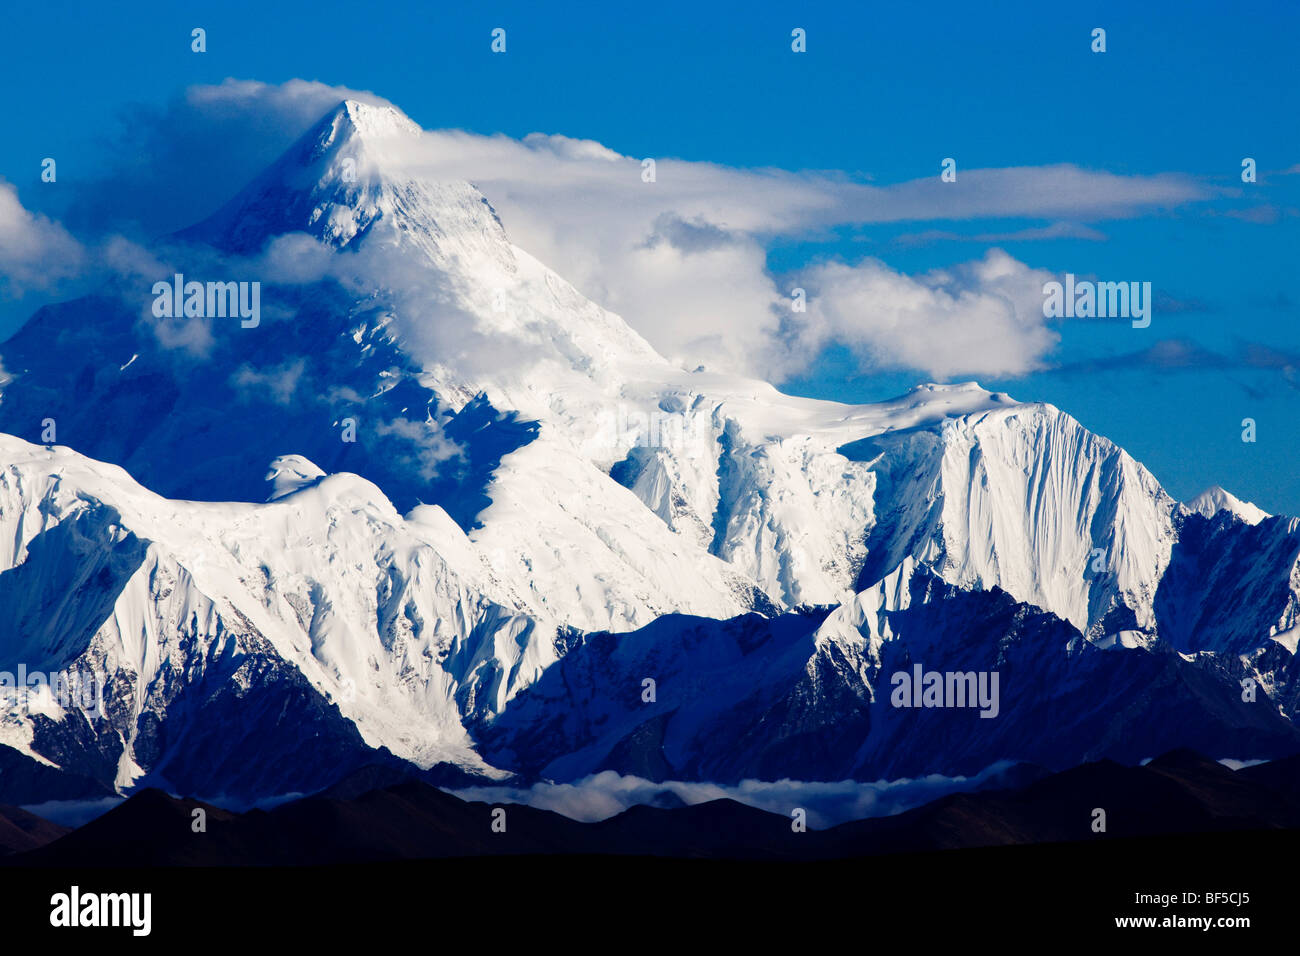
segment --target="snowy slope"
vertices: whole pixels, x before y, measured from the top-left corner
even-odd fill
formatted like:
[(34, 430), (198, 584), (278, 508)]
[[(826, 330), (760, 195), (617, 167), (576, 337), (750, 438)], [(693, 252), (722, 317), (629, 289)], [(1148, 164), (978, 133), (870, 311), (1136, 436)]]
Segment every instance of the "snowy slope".
[(895, 432), (845, 451), (856, 457), (872, 456), (873, 468), (896, 505), (867, 540), (873, 552), (864, 584), (893, 570), (906, 555), (936, 569), (948, 581), (969, 588), (1001, 587), (1018, 599), (1049, 610), (1094, 636), (1153, 628), (1152, 601), (1174, 541), (1173, 520), (1178, 505), (1164, 493), (1152, 475), (1114, 444), (1087, 431), (1072, 418), (1049, 405), (1013, 407), (947, 421), (933, 427)]
[(366, 740), (425, 766), (441, 761), (480, 765), (461, 726), (460, 713), (499, 708), (518, 684), (529, 680), (555, 659), (555, 630), (542, 628), (438, 506), (426, 506), (405, 521), (376, 487), (352, 475), (334, 475), (260, 505), (172, 502), (141, 488), (119, 469), (83, 458), (65, 447), (45, 449), (5, 435), (0, 440), (5, 469), (0, 478), (0, 584), (6, 592), (0, 613), (4, 655), (53, 671), (89, 660), (120, 688), (112, 723), (122, 736), (119, 784), (136, 774), (135, 744), (146, 714), (165, 722), (178, 676), (192, 681), (215, 659), (261, 651), (297, 673), (355, 724)]

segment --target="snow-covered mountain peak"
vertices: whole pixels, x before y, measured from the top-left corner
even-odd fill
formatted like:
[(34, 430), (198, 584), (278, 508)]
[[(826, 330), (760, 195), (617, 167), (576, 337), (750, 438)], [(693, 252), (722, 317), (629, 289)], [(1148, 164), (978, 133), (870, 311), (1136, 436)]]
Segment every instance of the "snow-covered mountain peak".
[(336, 249), (355, 248), (370, 235), (379, 235), (383, 244), (415, 249), (442, 265), (462, 258), (471, 263), (489, 261), (510, 272), (514, 267), (512, 249), (496, 214), (484, 196), (468, 181), (432, 182), (408, 174), (409, 160), (418, 154), (421, 129), (397, 109), (347, 99), (327, 113), (254, 180), (209, 219), (178, 234), (182, 239), (201, 242), (227, 252), (250, 254), (259, 252), (271, 238), (302, 231)]
[(1023, 404), (1005, 393), (988, 391), (975, 381), (948, 384), (926, 383), (916, 385), (903, 395), (882, 404), (903, 413), (914, 410), (921, 410), (925, 418), (938, 413), (949, 416), (975, 414), (1002, 408), (1019, 407)]
[(979, 393), (986, 396), (1001, 395), (1003, 393), (992, 393), (982, 387), (977, 381), (972, 380), (964, 382), (944, 383), (920, 383), (912, 387), (907, 394), (920, 396), (933, 395), (955, 395), (965, 393)]
[(489, 200), (469, 181), (429, 179), (425, 165), (428, 145), (419, 127), (397, 109), (346, 99), (328, 112), (245, 188), (208, 219), (180, 233), (178, 238), (242, 257), (255, 257), (281, 237), (305, 233), (336, 252), (359, 254), (333, 258), (325, 271), (358, 297), (358, 312), (384, 312), (385, 336), (429, 375), (425, 382), (455, 407), (482, 391), (496, 403), (537, 417), (561, 389), (557, 373), (582, 392), (599, 378), (595, 393), (587, 395), (587, 416), (617, 406), (620, 384), (635, 370), (663, 382), (674, 370), (626, 321), (596, 305), (549, 268), (512, 243)]
[(344, 99), (323, 122), (331, 123), (335, 130), (345, 130), (349, 133), (367, 139), (401, 136), (418, 136), (422, 129), (401, 111), (390, 105), (377, 105), (365, 103), (354, 99)]
[(1186, 503), (1187, 509), (1211, 519), (1221, 511), (1227, 511), (1235, 515), (1247, 524), (1254, 525), (1269, 517), (1268, 513), (1249, 502), (1242, 501), (1218, 485), (1213, 485)]
[(317, 483), (325, 476), (325, 472), (304, 456), (294, 454), (278, 456), (271, 464), (266, 479), (273, 487), (267, 501), (274, 501), (301, 489)]
[(282, 174), (290, 174), (302, 168), (324, 178), (336, 173), (343, 182), (367, 178), (403, 178), (395, 171), (404, 149), (409, 149), (417, 142), (422, 132), (419, 126), (394, 107), (368, 104), (349, 99), (343, 101), (318, 121), (277, 163)]

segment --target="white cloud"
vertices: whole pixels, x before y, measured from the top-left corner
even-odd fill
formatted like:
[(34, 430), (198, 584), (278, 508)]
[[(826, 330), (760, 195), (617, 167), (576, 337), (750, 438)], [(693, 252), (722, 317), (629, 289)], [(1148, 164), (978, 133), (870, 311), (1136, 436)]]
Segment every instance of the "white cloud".
[(518, 803), (556, 812), (575, 820), (591, 822), (607, 819), (635, 805), (661, 803), (666, 796), (690, 805), (726, 798), (787, 817), (795, 806), (807, 810), (809, 825), (818, 829), (865, 818), (892, 815), (923, 804), (949, 793), (980, 788), (1014, 764), (1001, 760), (973, 777), (930, 775), (925, 777), (871, 782), (846, 781), (824, 782), (745, 780), (733, 785), (676, 781), (656, 782), (607, 770), (571, 783), (537, 783), (530, 787), (475, 787), (452, 791), (457, 797), (472, 801)]
[(1030, 268), (996, 248), (975, 262), (914, 277), (905, 276), (872, 259), (855, 266), (831, 263), (811, 268), (804, 278), (809, 296), (807, 319), (797, 330), (802, 353), (813, 354), (830, 343), (846, 344), (870, 366), (924, 370), (942, 379), (969, 373), (993, 376), (1016, 375), (1035, 370), (1059, 338), (1043, 316), (1042, 284), (1053, 278), (1051, 273)]
[[(1037, 367), (1058, 340), (1040, 311), (1043, 274), (1000, 252), (944, 272), (908, 277), (877, 260), (816, 266), (793, 276), (775, 276), (767, 269), (767, 243), (774, 237), (804, 238), (831, 229), (905, 220), (1068, 216), (1110, 218), (1207, 197), (1207, 191), (1185, 176), (1126, 177), (1069, 166), (964, 171), (959, 187), (934, 177), (881, 188), (826, 174), (734, 169), (707, 163), (659, 159), (654, 182), (643, 182), (641, 161), (589, 141), (535, 134), (521, 140), (436, 130), (403, 155), (387, 157), (407, 175), (437, 180), (469, 178), (489, 197), (515, 242), (551, 266), (599, 303), (621, 315), (662, 353), (682, 364), (722, 367), (780, 381), (806, 370), (823, 346), (848, 344), (868, 367), (907, 368), (938, 378), (1019, 374)], [(1046, 228), (988, 235), (987, 239), (1101, 238), (1082, 226)], [(789, 294), (796, 285), (816, 290), (816, 299), (805, 314), (791, 312)]]
[(0, 282), (10, 294), (19, 295), (29, 288), (44, 289), (77, 274), (83, 266), (84, 254), (81, 244), (58, 223), (42, 215), (32, 213), (23, 207), (12, 184), (0, 181)]
[(396, 434), (409, 440), (412, 446), (419, 449), (420, 475), (424, 480), (433, 480), (438, 476), (444, 464), (450, 461), (465, 461), (465, 449), (447, 436), (438, 423), (430, 421), (419, 423), (403, 419), (380, 423), (376, 427), (376, 432), (381, 435)]
[[(1030, 219), (1023, 231), (986, 234), (985, 238), (1050, 239), (1071, 231), (1086, 238), (1085, 226), (1034, 226), (1032, 221), (1093, 222), (1210, 198), (1212, 191), (1186, 175), (1123, 176), (1067, 165), (960, 171), (957, 183), (942, 183), (937, 174), (884, 187), (828, 172), (735, 168), (657, 156), (655, 182), (642, 181), (642, 157), (627, 156), (593, 140), (535, 133), (520, 139), (444, 130), (427, 132), (402, 154), (385, 154), (384, 164), (401, 175), (474, 182), (497, 209), (512, 239), (602, 305), (621, 315), (664, 354), (687, 366), (706, 364), (780, 380), (805, 370), (822, 346), (844, 341), (867, 363), (913, 369), (934, 377), (1012, 373), (1033, 368), (1056, 340), (1024, 295), (1034, 270), (1001, 254), (941, 273), (909, 278), (877, 260), (814, 266), (797, 275), (774, 275), (766, 263), (773, 239), (816, 239), (885, 222)], [(142, 223), (142, 233), (182, 227), (206, 216), (344, 97), (385, 104), (373, 94), (297, 79), (281, 85), (231, 80), (218, 85), (195, 87), (160, 111), (135, 114), (110, 174), (79, 207), (86, 220), (117, 223), (137, 211), (169, 219)], [(324, 269), (311, 247), (281, 243), (266, 261), (289, 281)], [(789, 294), (797, 284), (817, 291), (807, 314), (791, 313)], [(166, 183), (175, 202), (152, 203), (160, 183)]]
[(180, 350), (194, 358), (204, 359), (210, 355), (215, 344), (211, 320), (205, 317), (181, 317), (154, 319), (147, 310), (142, 310), (142, 319), (153, 332), (160, 346), (170, 350)]
[(232, 376), (231, 383), (238, 391), (248, 396), (264, 397), (278, 404), (287, 406), (293, 401), (305, 368), (305, 360), (300, 357), (271, 368), (259, 370), (247, 364), (242, 365)]

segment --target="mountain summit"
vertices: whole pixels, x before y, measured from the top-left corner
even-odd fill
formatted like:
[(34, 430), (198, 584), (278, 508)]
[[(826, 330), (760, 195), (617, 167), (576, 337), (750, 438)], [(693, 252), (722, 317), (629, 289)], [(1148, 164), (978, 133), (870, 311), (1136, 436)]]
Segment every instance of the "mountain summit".
[(413, 179), (400, 172), (403, 164), (417, 158), (421, 129), (396, 108), (345, 100), (308, 130), (281, 157), (209, 219), (179, 234), (182, 239), (202, 242), (231, 253), (258, 253), (270, 238), (301, 231), (336, 249), (352, 246), (374, 230), (382, 230), (386, 243), (415, 242), (434, 258), (447, 261), (469, 243), (477, 252), (493, 252), (508, 269), (510, 260), (500, 254), (505, 237), (494, 211), (477, 189), (464, 182), (438, 184)]
[(1189, 509), (1208, 518), (1212, 518), (1221, 511), (1229, 512), (1248, 524), (1255, 525), (1269, 516), (1266, 512), (1249, 502), (1242, 501), (1218, 485), (1213, 485), (1186, 503)]

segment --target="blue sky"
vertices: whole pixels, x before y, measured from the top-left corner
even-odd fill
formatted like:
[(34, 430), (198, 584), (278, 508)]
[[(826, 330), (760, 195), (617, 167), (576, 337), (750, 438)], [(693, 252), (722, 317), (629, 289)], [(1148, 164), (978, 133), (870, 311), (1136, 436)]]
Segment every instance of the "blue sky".
[[(1278, 3), (1077, 4), (1067, 11), (1030, 3), (895, 5), (818, 4), (476, 5), (313, 3), (248, 3), (24, 6), (7, 11), (0, 70), (9, 95), (0, 143), (0, 172), (29, 211), (61, 220), (87, 243), (133, 210), (156, 227), (185, 202), (179, 178), (219, 173), (279, 144), (276, 130), (261, 130), (257, 144), (215, 136), (204, 154), (174, 167), (151, 168), (156, 144), (135, 127), (147, 114), (153, 137), (167, 137), (168, 107), (189, 88), (237, 78), (278, 85), (297, 78), (376, 93), (398, 105), (422, 127), (521, 137), (537, 132), (594, 140), (628, 157), (673, 157), (743, 170), (825, 171), (829, 177), (886, 188), (938, 176), (940, 159), (954, 156), (964, 197), (983, 182), (964, 171), (1073, 166), (1138, 182), (1138, 193), (1165, 174), (1197, 193), (1188, 201), (1064, 202), (1065, 209), (1017, 207), (1013, 190), (981, 215), (936, 193), (923, 212), (781, 228), (770, 220), (752, 231), (778, 288), (818, 264), (875, 259), (905, 277), (979, 260), (993, 246), (1033, 270), (1152, 282), (1158, 300), (1150, 328), (1080, 320), (1062, 323), (1032, 372), (956, 374), (1022, 398), (1050, 401), (1130, 450), (1180, 499), (1216, 482), (1268, 510), (1300, 514), (1300, 473), (1290, 455), (1300, 444), (1300, 290), (1296, 290), (1300, 187), (1300, 102), (1294, 53), (1300, 33), (1300, 6)], [(783, 376), (786, 391), (852, 401), (885, 398), (939, 375), (832, 335), (818, 339), (818, 359)], [(6, 334), (52, 291), (29, 290), (0, 302), (0, 334)], [(89, 213), (121, 179), (120, 209)], [(40, 160), (58, 158), (58, 186), (40, 183)], [(489, 53), (490, 30), (507, 28), (507, 55)], [(1258, 163), (1259, 182), (1242, 184), (1239, 165), (1247, 155)], [(208, 53), (190, 52), (189, 31), (207, 29)], [(808, 53), (790, 52), (793, 27), (807, 30)], [(1108, 31), (1104, 55), (1089, 50), (1094, 26)], [(1256, 419), (1258, 442), (1241, 442), (1241, 420)]]

